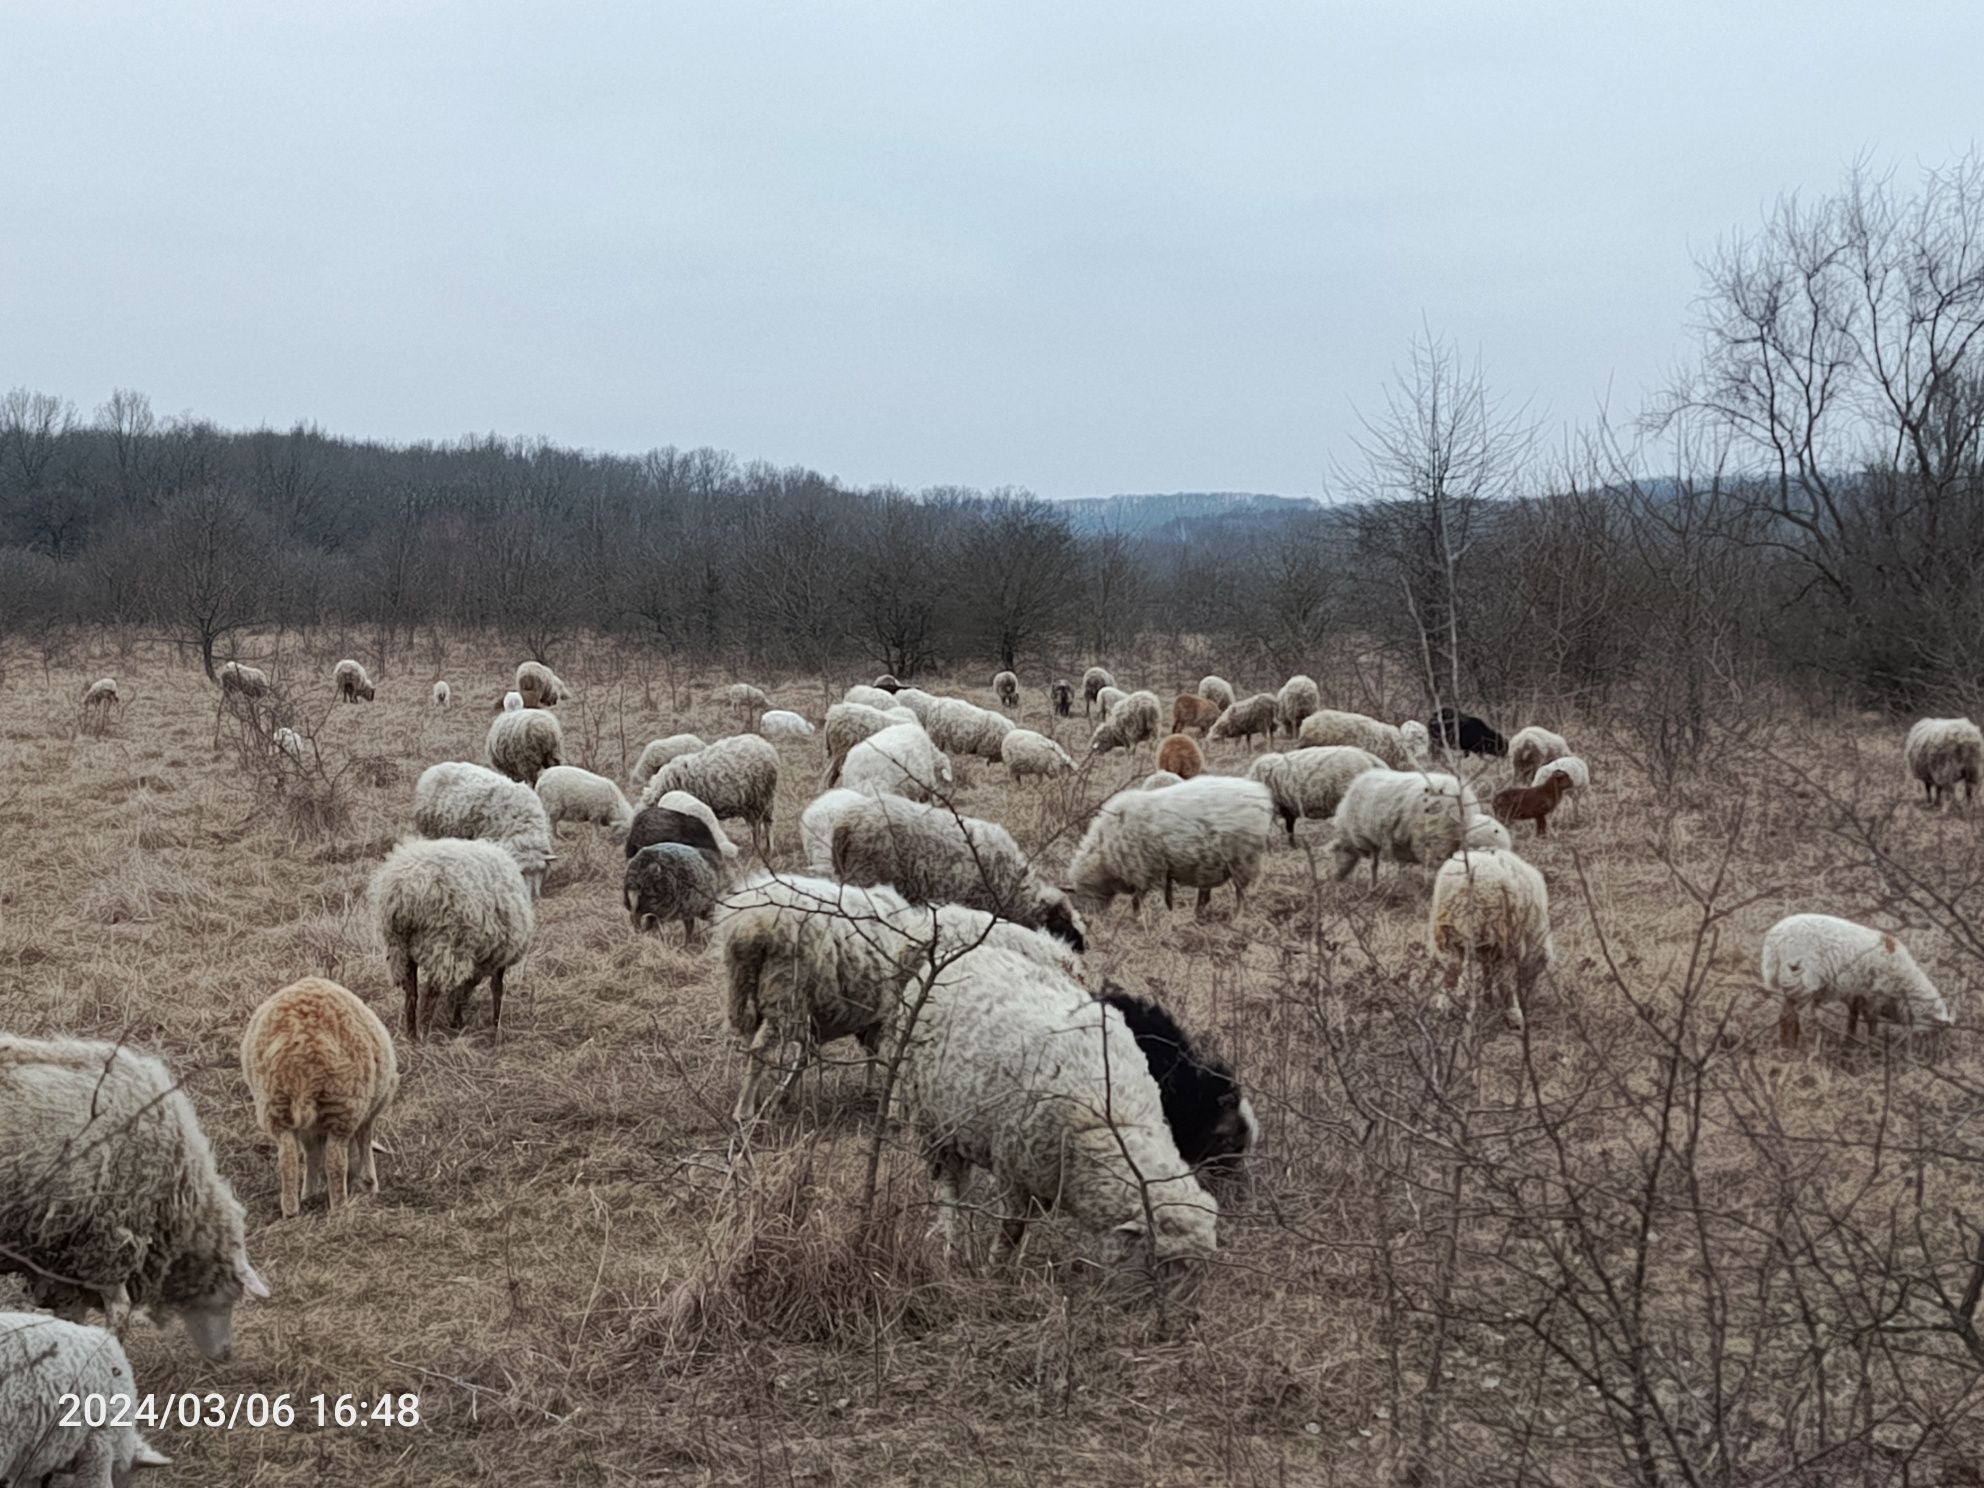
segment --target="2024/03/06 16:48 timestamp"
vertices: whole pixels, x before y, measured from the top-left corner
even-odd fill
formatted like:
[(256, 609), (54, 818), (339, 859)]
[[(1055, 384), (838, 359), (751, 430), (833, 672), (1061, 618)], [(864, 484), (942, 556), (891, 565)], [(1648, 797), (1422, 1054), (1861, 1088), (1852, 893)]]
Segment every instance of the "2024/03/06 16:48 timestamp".
[(420, 1396), (413, 1392), (294, 1396), (290, 1394), (187, 1392), (133, 1396), (121, 1393), (64, 1394), (60, 1398), (61, 1425), (82, 1427), (129, 1426), (148, 1428), (175, 1426), (185, 1429), (395, 1428), (411, 1429), (422, 1424)]

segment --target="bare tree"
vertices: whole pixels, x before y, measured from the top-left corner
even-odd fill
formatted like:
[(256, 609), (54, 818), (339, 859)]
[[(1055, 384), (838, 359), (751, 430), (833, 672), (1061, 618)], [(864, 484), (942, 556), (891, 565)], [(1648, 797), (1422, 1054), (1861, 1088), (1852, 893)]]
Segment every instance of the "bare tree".
[(197, 651), (206, 677), (216, 681), (216, 657), (239, 631), (265, 620), (279, 589), (274, 565), (280, 550), (274, 528), (236, 495), (209, 486), (172, 499), (157, 518), (125, 532), (126, 556), (140, 560), (135, 580), (145, 608), (177, 644)]

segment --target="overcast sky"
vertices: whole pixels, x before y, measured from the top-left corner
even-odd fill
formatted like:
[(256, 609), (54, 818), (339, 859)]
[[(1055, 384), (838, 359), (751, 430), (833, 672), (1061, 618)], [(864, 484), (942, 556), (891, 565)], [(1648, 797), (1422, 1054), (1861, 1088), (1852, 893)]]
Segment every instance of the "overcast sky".
[(333, 432), (407, 440), (493, 430), (618, 451), (703, 443), (865, 482), (1020, 484), (1050, 496), (1225, 488), (1314, 494), (1422, 323), (1481, 355), (1495, 386), (1557, 421), (1586, 419), (1601, 397), (1631, 409), (1686, 351), (1694, 256), (1788, 188), (1825, 189), (1861, 153), (1909, 172), (1959, 155), (1983, 131), (1984, 4), (1678, 4), (1382, 4), (784, 3), (210, 5), (10, 0), (0, 10), (0, 382), (65, 394), (87, 413), (117, 385), (233, 426), (315, 421)]

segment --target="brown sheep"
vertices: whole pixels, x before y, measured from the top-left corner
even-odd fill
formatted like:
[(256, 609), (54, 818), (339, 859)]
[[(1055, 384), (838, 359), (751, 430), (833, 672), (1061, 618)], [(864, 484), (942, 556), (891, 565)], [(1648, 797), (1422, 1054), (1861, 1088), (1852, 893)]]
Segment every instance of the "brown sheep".
[(1494, 795), (1491, 803), (1493, 814), (1501, 821), (1511, 824), (1525, 820), (1535, 820), (1539, 837), (1547, 835), (1547, 819), (1565, 795), (1573, 789), (1572, 781), (1565, 774), (1551, 774), (1541, 786), (1505, 788)]
[(1181, 780), (1189, 780), (1202, 773), (1204, 766), (1203, 754), (1198, 744), (1186, 734), (1172, 733), (1159, 744), (1156, 760), (1156, 770), (1174, 773)]
[(1173, 734), (1182, 734), (1189, 728), (1196, 728), (1203, 737), (1223, 712), (1219, 705), (1206, 698), (1193, 694), (1181, 694), (1174, 701), (1172, 720)]

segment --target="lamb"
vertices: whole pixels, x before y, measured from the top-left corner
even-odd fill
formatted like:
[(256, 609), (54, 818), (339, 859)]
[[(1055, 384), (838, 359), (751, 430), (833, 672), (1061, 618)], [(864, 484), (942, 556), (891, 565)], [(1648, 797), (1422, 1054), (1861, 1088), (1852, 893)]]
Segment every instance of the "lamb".
[(1084, 674), (1082, 687), (1085, 717), (1090, 716), (1090, 706), (1095, 702), (1103, 687), (1115, 687), (1115, 678), (1104, 668), (1097, 665), (1088, 668)]
[(555, 716), (541, 709), (528, 708), (500, 714), (493, 720), (486, 740), (486, 757), (489, 765), (505, 775), (526, 785), (534, 785), (541, 772), (562, 762), (562, 729)]
[(1319, 688), (1313, 679), (1304, 674), (1297, 674), (1284, 683), (1277, 696), (1277, 722), (1280, 730), (1291, 736), (1296, 736), (1304, 720), (1321, 707)]
[(1054, 713), (1058, 716), (1067, 717), (1071, 715), (1074, 688), (1071, 683), (1065, 679), (1057, 679), (1050, 689)]
[(1841, 1000), (1848, 1005), (1848, 1038), (1852, 1037), (1863, 1017), (1871, 1033), (1876, 1017), (1903, 1024), (1924, 1023), (1946, 1028), (1954, 1021), (1940, 992), (1894, 935), (1827, 914), (1798, 913), (1779, 920), (1765, 936), (1762, 948), (1761, 972), (1765, 990), (1782, 998), (1780, 1038), (1787, 1047), (1799, 1043), (1801, 1009)]
[(1119, 893), (1130, 894), (1133, 913), (1140, 913), (1143, 894), (1161, 889), (1167, 909), (1173, 907), (1173, 884), (1198, 888), (1196, 911), (1206, 910), (1213, 887), (1232, 882), (1238, 912), (1245, 912), (1245, 892), (1257, 873), (1273, 819), (1270, 792), (1257, 782), (1217, 776), (1203, 776), (1161, 789), (1122, 792), (1105, 802), (1074, 852), (1067, 878), (1073, 892), (1105, 906)]
[(1158, 738), (1161, 721), (1161, 706), (1155, 694), (1148, 691), (1140, 691), (1129, 695), (1113, 708), (1093, 733), (1090, 752), (1097, 754), (1106, 753), (1116, 748), (1132, 748), (1140, 743)]
[(375, 701), (376, 689), (365, 668), (358, 661), (348, 658), (338, 661), (333, 672), (333, 686), (342, 702)]
[(815, 732), (814, 728), (803, 716), (790, 710), (774, 709), (764, 713), (759, 720), (758, 731), (765, 738), (798, 738), (809, 737)]
[(894, 691), (863, 685), (856, 685), (848, 689), (843, 698), (843, 702), (864, 706), (885, 712), (896, 705), (897, 701)]
[[(106, 1330), (37, 1313), (0, 1312), (0, 1483), (11, 1485), (54, 1485), (59, 1488), (125, 1488), (135, 1468), (166, 1465), (172, 1461), (151, 1446), (119, 1403), (141, 1400), (128, 1357), (116, 1336)], [(71, 1411), (64, 1398), (106, 1402), (105, 1424), (90, 1426), (82, 1410)]]
[(302, 735), (293, 728), (286, 726), (279, 726), (270, 737), (276, 748), (293, 760), (302, 761), (305, 754), (305, 742)]
[(1924, 788), (1926, 802), (1933, 807), (1945, 798), (1952, 797), (1956, 784), (1962, 783), (1966, 805), (1973, 800), (1984, 768), (1984, 734), (1969, 718), (1924, 718), (1913, 725), (1906, 736), (1903, 758), (1910, 773)]
[(722, 699), (727, 705), (745, 714), (760, 714), (773, 708), (772, 701), (766, 693), (754, 685), (736, 682), (723, 690)]
[(1206, 734), (1208, 742), (1226, 739), (1242, 739), (1251, 751), (1254, 735), (1265, 735), (1272, 744), (1277, 712), (1277, 699), (1273, 694), (1259, 693), (1228, 707)]
[(1427, 722), (1428, 734), (1444, 747), (1465, 754), (1505, 756), (1509, 748), (1502, 735), (1482, 719), (1451, 707), (1441, 707)]
[(512, 690), (505, 693), (499, 701), (496, 711), (507, 713), (513, 713), (523, 710), (524, 704), (521, 693)]
[(947, 808), (884, 795), (840, 807), (829, 832), (830, 861), (837, 879), (854, 886), (888, 885), (912, 903), (953, 903), (986, 911), (1024, 927), (1048, 932), (1080, 953), (1086, 949), (1085, 926), (1064, 891), (1040, 879), (1010, 834), (996, 823), (957, 815)]
[(626, 840), (626, 856), (631, 857), (643, 848), (657, 842), (678, 842), (705, 852), (720, 871), (727, 870), (727, 861), (738, 856), (738, 849), (707, 805), (685, 791), (669, 791), (662, 794), (653, 804), (645, 806), (635, 816)]
[(641, 797), (641, 805), (655, 804), (667, 791), (685, 791), (704, 804), (719, 818), (740, 817), (750, 825), (754, 844), (762, 854), (768, 852), (779, 770), (779, 758), (775, 747), (756, 735), (743, 734), (721, 739), (694, 753), (669, 762), (650, 779)]
[(241, 1045), (241, 1067), (253, 1099), (257, 1125), (277, 1143), (281, 1214), (296, 1217), (304, 1192), (299, 1167), (299, 1146), (307, 1159), (308, 1194), (325, 1191), (328, 1210), (347, 1203), (349, 1168), (355, 1162), (366, 1190), (376, 1193), (379, 1187), (372, 1133), (396, 1094), (398, 1075), (395, 1048), (386, 1026), (362, 1000), (336, 982), (308, 976), (281, 989), (262, 1002), (248, 1022)]
[(243, 1209), (219, 1171), (187, 1095), (159, 1060), (117, 1043), (62, 1040), (41, 1041), (0, 1035), (0, 1272), (22, 1275), (35, 1302), (77, 1322), (89, 1305), (100, 1305), (107, 1316), (127, 1303), (148, 1309), (161, 1324), (177, 1317), (203, 1357), (224, 1360), (232, 1349), (232, 1312), (243, 1296), (269, 1295), (247, 1258)]
[(706, 747), (705, 741), (695, 734), (682, 733), (651, 741), (644, 748), (630, 773), (630, 783), (637, 788), (643, 788), (659, 769), (674, 760), (699, 751)]
[(92, 683), (82, 697), (81, 704), (86, 711), (106, 710), (123, 702), (116, 680), (110, 677), (103, 677)]
[(953, 781), (949, 761), (919, 725), (899, 723), (855, 745), (835, 769), (830, 770), (826, 783), (864, 792), (894, 794), (913, 800), (928, 800), (943, 793)]
[(905, 1036), (899, 1088), (902, 1114), (925, 1144), (937, 1182), (941, 1229), (948, 1244), (956, 1235), (959, 1187), (971, 1165), (987, 1168), (1003, 1192), (1000, 1249), (1017, 1251), (1033, 1204), (1062, 1207), (1082, 1224), (1127, 1248), (1143, 1243), (1156, 1261), (1208, 1258), (1216, 1246), (1217, 1203), (1199, 1184), (1172, 1137), (1158, 1086), (1120, 1011), (1092, 998), (1076, 981), (1003, 948), (987, 945), (968, 952), (903, 994)]
[(919, 715), (924, 729), (937, 747), (952, 755), (968, 754), (996, 762), (1002, 758), (1003, 738), (1015, 727), (1010, 719), (961, 699), (936, 697)]
[(1520, 730), (1508, 741), (1508, 756), (1515, 780), (1519, 783), (1532, 780), (1540, 766), (1571, 754), (1570, 747), (1562, 736), (1532, 724)]
[(1196, 742), (1183, 733), (1173, 733), (1160, 741), (1155, 762), (1158, 770), (1174, 774), (1181, 780), (1188, 780), (1202, 773), (1204, 768), (1203, 754)]
[(1106, 981), (1097, 998), (1120, 1012), (1146, 1059), (1151, 1074), (1158, 1087), (1166, 1119), (1181, 1157), (1195, 1168), (1210, 1163), (1228, 1164), (1250, 1152), (1258, 1141), (1258, 1120), (1227, 1063), (1199, 1049), (1160, 1003), (1135, 997), (1113, 982)]
[(1346, 878), (1362, 858), (1370, 858), (1375, 887), (1380, 862), (1387, 857), (1399, 863), (1440, 864), (1461, 848), (1470, 821), (1480, 813), (1473, 793), (1451, 774), (1365, 770), (1352, 779), (1334, 816), (1336, 838), (1331, 847), (1338, 880)]
[(1304, 720), (1296, 735), (1301, 747), (1349, 746), (1361, 749), (1376, 756), (1389, 768), (1400, 770), (1424, 767), (1425, 757), (1415, 759), (1400, 728), (1362, 714), (1333, 710), (1317, 710)]
[(1496, 792), (1491, 801), (1491, 809), (1498, 820), (1509, 824), (1532, 819), (1536, 824), (1538, 837), (1547, 836), (1547, 819), (1565, 795), (1573, 789), (1572, 779), (1566, 773), (1554, 773), (1540, 786), (1506, 788)]
[(251, 699), (265, 698), (270, 692), (269, 675), (260, 669), (235, 661), (229, 661), (220, 667), (218, 677), (223, 697), (237, 695)]
[(1098, 690), (1095, 699), (1096, 710), (1104, 719), (1129, 695), (1127, 691), (1113, 685), (1108, 685)]
[(444, 680), (437, 680), (433, 685), (431, 692), (431, 699), (434, 706), (441, 707), (448, 707), (452, 701), (452, 691), (449, 683)]
[(1491, 992), (1505, 985), (1503, 1002), (1510, 1025), (1522, 1026), (1523, 1002), (1535, 979), (1553, 959), (1547, 888), (1541, 872), (1513, 853), (1498, 849), (1472, 849), (1454, 855), (1442, 864), (1435, 875), (1428, 932), (1433, 952), (1446, 963), (1443, 985), (1448, 996), (1456, 989), (1470, 961), (1478, 966)]
[(1017, 707), (1020, 700), (1020, 685), (1016, 674), (1009, 670), (1003, 670), (995, 675), (992, 684), (995, 695), (1002, 706)]
[(1147, 775), (1138, 788), (1145, 791), (1156, 790), (1182, 783), (1182, 777), (1168, 770), (1156, 770)]
[(1266, 786), (1292, 845), (1298, 819), (1332, 819), (1352, 780), (1365, 771), (1384, 768), (1384, 762), (1372, 752), (1348, 746), (1303, 747), (1286, 754), (1266, 752), (1251, 763), (1246, 776)]
[(658, 842), (640, 848), (627, 861), (623, 885), (623, 904), (637, 933), (678, 918), (682, 923), (684, 947), (692, 946), (699, 925), (706, 923), (715, 910), (723, 886), (712, 855), (680, 842)]
[(576, 766), (557, 765), (543, 771), (536, 783), (536, 790), (551, 823), (578, 821), (605, 827), (623, 834), (629, 829), (634, 815), (632, 806), (616, 784), (604, 777)]
[(1202, 678), (1194, 690), (1194, 694), (1211, 702), (1222, 712), (1233, 705), (1236, 695), (1230, 683), (1220, 676), (1209, 675)]
[[(536, 929), (531, 893), (512, 856), (492, 843), (448, 838), (432, 841), (408, 839), (398, 844), (371, 877), (370, 898), (385, 947), (390, 979), (404, 990), (406, 1036), (417, 1041), (431, 1029), (438, 1008), (451, 1029), (463, 1027), (468, 998), (485, 978), (491, 986), (492, 1030), (499, 1031), (506, 972), (524, 957)], [(419, 984), (423, 972), (428, 984), (424, 1006)]]
[(1073, 760), (1057, 742), (1035, 731), (1015, 728), (1005, 735), (1001, 743), (1001, 757), (1008, 769), (1014, 782), (1018, 783), (1030, 775), (1052, 778), (1072, 774), (1075, 768)]
[(510, 853), (534, 898), (540, 894), (547, 866), (555, 860), (551, 819), (543, 800), (530, 788), (470, 762), (446, 762), (429, 767), (419, 778), (414, 791), (413, 823), (416, 831), (428, 839), (464, 838), (490, 842)]
[(1171, 728), (1174, 734), (1184, 733), (1187, 729), (1197, 728), (1203, 737), (1217, 721), (1223, 710), (1208, 698), (1192, 694), (1182, 694), (1174, 699)]
[(572, 696), (572, 691), (549, 667), (535, 661), (526, 661), (518, 666), (515, 676), (515, 689), (524, 707), (532, 709), (549, 708)]

